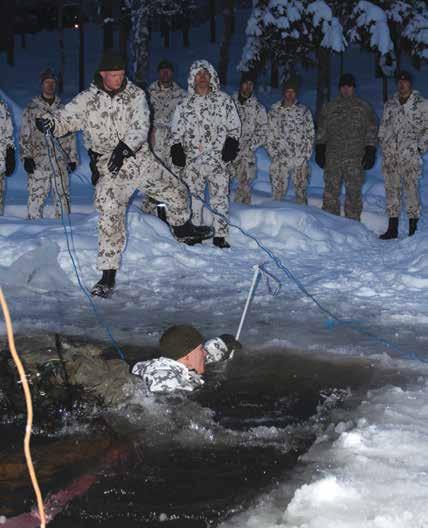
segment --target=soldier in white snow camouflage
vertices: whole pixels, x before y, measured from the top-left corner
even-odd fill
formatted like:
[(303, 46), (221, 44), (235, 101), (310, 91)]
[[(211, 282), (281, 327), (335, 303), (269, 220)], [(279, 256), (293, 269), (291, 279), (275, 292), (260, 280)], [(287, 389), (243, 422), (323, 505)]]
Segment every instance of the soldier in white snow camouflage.
[[(169, 168), (171, 167), (170, 150), (170, 129), (172, 116), (177, 106), (184, 98), (186, 93), (173, 79), (173, 66), (169, 61), (163, 60), (158, 64), (159, 79), (150, 85), (148, 90), (149, 100), (152, 110), (152, 129), (150, 135), (150, 143), (153, 151), (158, 158)], [(146, 195), (143, 201), (142, 208), (147, 213), (154, 213), (158, 202)]]
[(420, 213), (420, 204), (418, 187), (420, 178), (422, 174), (422, 156), (428, 149), (428, 100), (412, 88), (412, 76), (404, 71), (398, 74), (398, 92), (386, 102), (379, 130), (379, 139), (383, 155), (383, 168), (389, 224), (386, 232), (381, 235), (380, 239), (393, 239), (398, 237), (398, 223), (401, 207), (401, 187), (403, 187), (407, 202), (407, 213), (409, 220), (409, 237), (415, 233)]
[(200, 333), (193, 327), (189, 325), (176, 325), (165, 331), (160, 340), (160, 357), (150, 360), (136, 363), (132, 369), (132, 373), (142, 378), (148, 393), (166, 394), (178, 391), (183, 392), (190, 392), (200, 387), (204, 384), (203, 374), (207, 365), (231, 359), (235, 350), (242, 346), (232, 336), (227, 334), (205, 341)]
[(296, 196), (296, 202), (300, 204), (307, 204), (307, 190), (309, 175), (308, 161), (312, 153), (314, 138), (314, 125), (311, 113), (308, 108), (297, 101), (297, 97), (299, 86), (299, 81), (295, 76), (284, 83), (282, 100), (274, 104), (268, 114), (268, 132), (267, 147), (271, 160), (270, 175), (273, 198), (277, 200), (283, 200), (287, 192), (289, 176), (291, 174)]
[(251, 204), (251, 182), (256, 178), (256, 149), (264, 144), (267, 131), (267, 114), (263, 105), (259, 102), (254, 94), (254, 86), (255, 80), (254, 76), (248, 73), (243, 73), (241, 80), (239, 92), (233, 96), (241, 122), (242, 131), (239, 143), (239, 152), (236, 160), (231, 163), (231, 176), (237, 178), (238, 184), (235, 196), (235, 202), (246, 204)]
[[(211, 207), (227, 218), (229, 211), (229, 163), (235, 159), (238, 153), (241, 128), (239, 116), (232, 98), (220, 91), (218, 75), (212, 65), (203, 59), (193, 63), (190, 69), (188, 80), (188, 95), (174, 112), (171, 129), (172, 137), (171, 157), (175, 166), (183, 168), (184, 178), (192, 193), (203, 198), (206, 186), (208, 186)], [(214, 230), (214, 244), (221, 248), (230, 247), (227, 241), (228, 227), (226, 221), (214, 214), (213, 224)], [(192, 211), (194, 222), (200, 225), (203, 215), (203, 205), (199, 200), (192, 198)]]
[(10, 113), (5, 103), (0, 98), (0, 217), (4, 212), (5, 177), (6, 176), (11, 176), (15, 169), (15, 154), (13, 132), (13, 125)]
[(83, 129), (86, 147), (92, 152), (96, 160), (94, 184), (96, 180), (95, 204), (99, 214), (99, 239), (97, 267), (104, 272), (101, 279), (94, 287), (91, 294), (106, 297), (112, 292), (126, 238), (125, 222), (127, 204), (137, 187), (156, 199), (162, 199), (167, 205), (169, 219), (174, 235), (180, 240), (190, 243), (198, 242), (212, 235), (210, 229), (203, 227), (197, 228), (189, 222), (190, 213), (187, 188), (177, 181), (174, 175), (161, 165), (150, 150), (147, 138), (150, 124), (150, 114), (144, 91), (125, 78), (125, 62), (120, 55), (107, 51), (103, 57), (96, 77), (90, 88), (82, 92), (63, 108), (52, 114), (47, 114), (38, 123), (39, 129), (53, 131), (57, 136)]
[(60, 98), (55, 94), (56, 88), (56, 78), (53, 72), (49, 69), (41, 73), (41, 95), (34, 98), (32, 100), (23, 112), (20, 136), (20, 155), (28, 176), (28, 219), (34, 219), (43, 218), (43, 210), (46, 199), (51, 191), (55, 209), (55, 218), (61, 218), (61, 210), (65, 213), (70, 213), (69, 172), (74, 171), (79, 161), (77, 151), (75, 134), (68, 134), (58, 140), (63, 150), (56, 148), (55, 155), (50, 159), (45, 137), (35, 126), (35, 120), (46, 113), (55, 112), (63, 107)]

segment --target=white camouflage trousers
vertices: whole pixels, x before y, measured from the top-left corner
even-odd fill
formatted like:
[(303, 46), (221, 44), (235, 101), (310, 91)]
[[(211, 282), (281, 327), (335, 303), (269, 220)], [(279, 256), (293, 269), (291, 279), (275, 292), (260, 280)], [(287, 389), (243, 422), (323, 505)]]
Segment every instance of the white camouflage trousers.
[(283, 200), (287, 193), (290, 175), (291, 175), (296, 197), (296, 203), (307, 205), (307, 191), (309, 172), (308, 163), (305, 161), (301, 164), (297, 166), (289, 166), (282, 158), (277, 158), (272, 161), (270, 168), (270, 177), (272, 188), (273, 200)]
[(136, 158), (130, 158), (125, 161), (122, 168), (117, 176), (112, 175), (107, 168), (109, 156), (102, 157), (97, 164), (101, 176), (96, 186), (95, 205), (99, 214), (98, 227), (98, 251), (97, 266), (98, 270), (119, 269), (121, 257), (126, 241), (126, 210), (130, 199), (135, 190), (140, 190), (156, 200), (161, 200), (166, 204), (169, 223), (173, 226), (183, 225), (190, 218), (190, 211), (187, 188), (169, 171), (159, 163), (147, 147), (138, 152)]
[(0, 173), (0, 215), (1, 217), (4, 213), (4, 209), (5, 187), (5, 173)]
[(389, 217), (400, 217), (402, 198), (402, 188), (406, 198), (407, 213), (408, 217), (414, 219), (419, 218), (420, 213), (419, 182), (422, 172), (422, 163), (420, 157), (415, 156), (409, 160), (408, 157), (404, 159), (396, 153), (390, 152), (383, 156), (383, 171), (385, 182), (386, 204), (386, 209)]
[(66, 214), (70, 213), (69, 175), (64, 164), (60, 164), (53, 175), (52, 169), (41, 168), (37, 168), (37, 164), (33, 174), (28, 174), (28, 219), (32, 220), (42, 218), (44, 206), (46, 200), (50, 192), (52, 192), (52, 197), (55, 208), (55, 218), (61, 218), (62, 211)]
[(249, 154), (244, 157), (239, 157), (232, 163), (231, 170), (232, 177), (237, 178), (238, 186), (235, 195), (234, 201), (238, 203), (247, 204), (251, 204), (251, 184), (256, 176), (256, 159), (255, 154)]
[[(210, 206), (228, 219), (229, 213), (229, 179), (230, 177), (229, 168), (220, 158), (217, 162), (211, 158), (207, 159), (199, 159), (192, 163), (188, 163), (183, 171), (183, 178), (189, 187), (190, 191), (197, 196), (205, 200), (205, 189), (208, 187)], [(191, 201), (192, 207), (192, 221), (194, 225), (203, 225), (204, 207), (201, 201), (192, 197)], [(225, 220), (224, 220), (217, 215), (213, 215), (214, 237), (226, 237), (228, 233), (228, 226)]]

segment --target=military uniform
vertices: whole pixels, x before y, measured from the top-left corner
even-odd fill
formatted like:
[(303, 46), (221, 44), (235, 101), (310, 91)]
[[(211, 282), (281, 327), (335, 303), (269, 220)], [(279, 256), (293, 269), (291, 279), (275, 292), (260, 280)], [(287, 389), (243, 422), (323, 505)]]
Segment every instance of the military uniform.
[(236, 93), (233, 98), (235, 102), (241, 122), (242, 131), (240, 139), (240, 146), (238, 155), (235, 161), (231, 165), (231, 175), (238, 180), (238, 186), (235, 196), (235, 201), (239, 203), (251, 204), (251, 182), (256, 178), (256, 159), (255, 152), (258, 147), (262, 146), (265, 140), (267, 129), (267, 114), (265, 109), (253, 94), (248, 99), (240, 100), (239, 93)]
[(9, 147), (13, 147), (14, 143), (13, 132), (13, 126), (11, 116), (5, 103), (0, 98), (0, 215), (3, 215), (4, 209), (5, 178), (6, 170), (6, 152)]
[[(148, 91), (150, 103), (152, 107), (153, 119), (151, 142), (154, 153), (167, 167), (171, 168), (170, 151), (170, 125), (173, 113), (178, 104), (184, 99), (186, 92), (182, 89), (173, 81), (169, 87), (164, 87), (159, 81), (155, 81), (150, 86)], [(152, 199), (146, 195), (143, 201), (142, 208), (147, 213), (153, 213), (156, 208), (157, 201)]]
[(383, 155), (383, 171), (385, 183), (387, 213), (391, 217), (399, 217), (401, 208), (401, 184), (406, 195), (407, 205), (407, 214), (410, 219), (418, 219), (420, 212), (420, 204), (418, 190), (418, 186), (422, 171), (422, 162), (421, 155), (428, 150), (428, 100), (423, 97), (417, 91), (413, 91), (408, 99), (404, 104), (400, 103), (398, 93), (385, 103), (384, 111), (379, 130), (379, 140)]
[[(150, 113), (144, 91), (125, 79), (121, 89), (112, 95), (103, 89), (102, 79), (97, 76), (95, 82), (86, 90), (80, 93), (62, 109), (53, 114), (56, 135), (61, 136), (69, 132), (83, 130), (86, 147), (99, 154), (97, 165), (100, 177), (96, 187), (95, 203), (99, 216), (99, 241), (97, 265), (99, 270), (115, 270), (119, 268), (121, 255), (126, 241), (125, 219), (128, 202), (135, 190), (139, 189), (156, 199), (164, 201), (167, 206), (169, 220), (172, 226), (183, 225), (189, 218), (190, 214), (187, 189), (166, 169), (157, 160), (149, 148), (147, 138), (150, 125)], [(120, 140), (132, 151), (132, 155), (124, 160), (122, 167), (116, 175), (108, 169), (109, 158)]]
[[(37, 96), (29, 104), (23, 112), (20, 139), (20, 153), (21, 159), (30, 158), (34, 161), (35, 166), (33, 174), (28, 173), (28, 219), (42, 218), (45, 200), (51, 190), (55, 207), (55, 217), (60, 218), (62, 208), (64, 212), (70, 212), (70, 206), (68, 163), (79, 163), (77, 151), (75, 134), (68, 134), (58, 140), (64, 152), (56, 147), (54, 156), (50, 159), (44, 134), (35, 127), (35, 119), (47, 113), (55, 112), (63, 108), (60, 99), (56, 96), (51, 104), (41, 96)], [(53, 164), (55, 173), (52, 168)]]
[(340, 95), (336, 99), (326, 104), (322, 110), (316, 136), (316, 143), (326, 145), (326, 161), (324, 175), (324, 182), (323, 209), (335, 215), (340, 215), (340, 196), (342, 181), (344, 181), (346, 191), (345, 204), (345, 216), (359, 222), (362, 210), (362, 188), (364, 181), (363, 160), (366, 146), (375, 146), (377, 142), (377, 117), (369, 104), (355, 95), (347, 97)]
[(273, 105), (268, 114), (268, 133), (267, 146), (271, 159), (270, 176), (274, 200), (282, 200), (286, 194), (288, 185), (289, 173), (291, 175), (296, 195), (296, 203), (307, 204), (307, 189), (309, 172), (308, 167), (308, 161), (312, 153), (314, 137), (314, 125), (310, 110), (305, 106), (296, 102), (292, 105), (286, 105), (279, 101)]
[[(222, 151), (227, 137), (239, 139), (241, 132), (241, 125), (238, 113), (233, 99), (219, 90), (219, 81), (217, 73), (211, 64), (204, 60), (199, 60), (192, 64), (188, 79), (188, 96), (179, 104), (174, 113), (171, 126), (171, 144), (182, 144), (186, 157), (186, 165), (183, 171), (183, 176), (192, 193), (204, 199), (206, 185), (208, 185), (211, 207), (226, 217), (229, 213), (229, 164), (222, 160)], [(195, 76), (203, 68), (210, 73), (211, 78), (210, 82), (211, 90), (207, 95), (201, 96), (195, 93)], [(195, 225), (202, 225), (203, 205), (201, 201), (192, 197), (192, 220)], [(229, 231), (226, 221), (214, 214), (213, 224), (215, 237), (225, 237)]]

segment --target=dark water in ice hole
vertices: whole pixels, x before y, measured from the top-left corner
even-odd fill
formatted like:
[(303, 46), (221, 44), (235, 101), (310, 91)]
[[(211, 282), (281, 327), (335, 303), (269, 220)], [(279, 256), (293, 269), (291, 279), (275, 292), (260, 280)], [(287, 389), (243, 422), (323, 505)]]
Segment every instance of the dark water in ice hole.
[[(315, 429), (330, 421), (328, 404), (321, 413), (318, 406), (329, 397), (340, 406), (355, 406), (368, 389), (390, 383), (401, 386), (407, 382), (401, 372), (380, 370), (366, 361), (345, 361), (335, 362), (311, 359), (285, 350), (243, 351), (224, 369), (216, 368), (206, 374), (206, 384), (202, 390), (184, 398), (157, 402), (149, 414), (133, 409), (130, 426), (127, 418), (111, 417), (108, 427), (99, 416), (92, 419), (81, 415), (70, 431), (62, 431), (61, 436), (38, 434), (32, 437), (33, 450), (49, 448), (43, 460), (53, 466), (50, 474), (41, 480), (44, 494), (66, 487), (71, 480), (86, 472), (98, 472), (97, 481), (84, 496), (76, 499), (48, 525), (61, 528), (72, 527), (197, 527), (214, 526), (232, 514), (247, 508), (256, 497), (277, 483), (286, 480), (301, 454), (306, 451), (315, 438)], [(32, 490), (21, 478), (21, 487), (11, 488), (6, 481), (0, 481), (0, 515), (12, 516), (30, 510), (34, 502)], [(8, 453), (20, 453), (23, 433), (12, 422), (1, 426), (0, 446), (3, 463), (8, 460)], [(126, 455), (116, 467), (105, 470), (97, 468), (97, 453), (117, 443)], [(60, 444), (76, 458), (64, 467), (64, 455), (55, 451)], [(137, 350), (126, 353), (130, 362), (139, 357)], [(350, 389), (350, 396), (343, 396)]]

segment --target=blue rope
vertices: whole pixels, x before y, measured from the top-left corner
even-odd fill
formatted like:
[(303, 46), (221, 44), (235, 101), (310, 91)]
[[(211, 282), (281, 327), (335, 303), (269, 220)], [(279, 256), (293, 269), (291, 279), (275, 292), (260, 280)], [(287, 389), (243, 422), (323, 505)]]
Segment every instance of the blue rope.
[[(61, 219), (64, 230), (67, 248), (80, 289), (84, 294), (88, 300), (94, 312), (96, 319), (106, 332), (113, 346), (123, 361), (125, 359), (125, 355), (114, 338), (108, 325), (100, 315), (90, 293), (84, 285), (80, 277), (75, 259), (70, 246), (70, 240), (71, 240), (74, 252), (76, 252), (70, 214), (65, 215), (61, 196), (58, 192), (56, 177), (57, 175), (52, 158), (51, 152), (51, 148), (53, 149), (55, 160), (55, 146), (52, 135), (46, 132), (45, 137), (49, 159), (53, 173), (53, 178), (55, 186), (57, 197), (59, 201), (61, 209)], [(66, 224), (65, 219), (66, 215), (68, 219), (68, 226)], [(70, 231), (70, 238), (67, 230), (67, 226)], [(52, 144), (49, 146), (49, 138)], [(60, 145), (57, 140), (56, 144)], [(65, 152), (63, 148), (60, 149)]]

